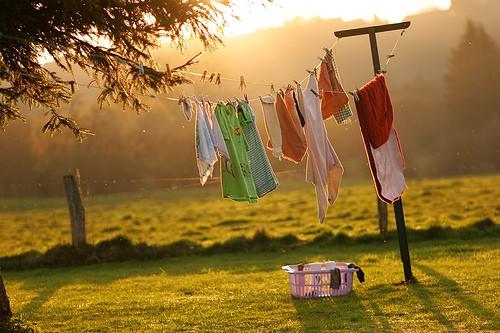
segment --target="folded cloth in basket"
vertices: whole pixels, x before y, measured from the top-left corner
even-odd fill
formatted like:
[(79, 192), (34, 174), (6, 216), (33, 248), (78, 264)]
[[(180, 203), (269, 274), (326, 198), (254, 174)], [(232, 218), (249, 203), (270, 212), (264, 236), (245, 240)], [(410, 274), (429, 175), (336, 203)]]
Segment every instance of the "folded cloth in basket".
[(330, 271), (330, 288), (335, 289), (339, 289), (341, 283), (341, 279), (340, 270), (337, 268), (336, 268)]
[(360, 267), (355, 264), (351, 263), (349, 263), (348, 266), (348, 268), (352, 268), (357, 269), (356, 274), (359, 281), (361, 283), (365, 282), (365, 275), (363, 271)]

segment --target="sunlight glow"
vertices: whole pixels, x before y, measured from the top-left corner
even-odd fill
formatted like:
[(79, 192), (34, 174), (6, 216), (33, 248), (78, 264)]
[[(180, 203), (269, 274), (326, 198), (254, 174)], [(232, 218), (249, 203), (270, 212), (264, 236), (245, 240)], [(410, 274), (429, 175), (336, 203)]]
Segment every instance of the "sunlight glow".
[(345, 21), (360, 19), (371, 21), (377, 18), (389, 22), (397, 22), (402, 20), (407, 16), (433, 10), (448, 10), (451, 5), (451, 0), (306, 0), (276, 0), (266, 7), (247, 0), (234, 0), (235, 4), (234, 12), (241, 20), (229, 19), (229, 23), (225, 29), (225, 35), (233, 36), (250, 33), (262, 28), (279, 27), (284, 25), (286, 21), (301, 18), (307, 19), (316, 18), (328, 19), (339, 18)]

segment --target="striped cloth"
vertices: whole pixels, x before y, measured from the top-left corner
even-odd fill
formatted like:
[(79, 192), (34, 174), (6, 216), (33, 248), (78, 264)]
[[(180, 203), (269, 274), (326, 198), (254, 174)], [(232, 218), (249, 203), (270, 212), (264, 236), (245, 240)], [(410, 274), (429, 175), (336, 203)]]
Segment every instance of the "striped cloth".
[(260, 136), (255, 124), (255, 114), (249, 105), (245, 102), (241, 101), (238, 106), (238, 117), (245, 137), (248, 144), (248, 153), (250, 168), (258, 196), (261, 197), (277, 188), (278, 184), (278, 181), (267, 156)]

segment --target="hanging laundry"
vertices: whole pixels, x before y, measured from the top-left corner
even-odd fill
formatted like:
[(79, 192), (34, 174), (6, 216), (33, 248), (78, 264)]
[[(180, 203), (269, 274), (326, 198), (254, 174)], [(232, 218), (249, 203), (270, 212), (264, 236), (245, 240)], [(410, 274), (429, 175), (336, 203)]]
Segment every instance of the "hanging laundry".
[(238, 117), (249, 147), (248, 154), (251, 172), (255, 184), (257, 195), (261, 197), (277, 188), (278, 184), (279, 184), (264, 149), (263, 144), (255, 123), (255, 115), (249, 104), (241, 100), (238, 105)]
[(217, 157), (215, 149), (206, 120), (203, 110), (203, 104), (200, 102), (195, 102), (196, 112), (195, 137), (195, 144), (197, 163), (201, 184), (204, 185), (209, 177), (213, 175), (213, 167), (217, 161)]
[(209, 128), (211, 131), (211, 138), (218, 153), (224, 157), (229, 160), (229, 155), (221, 130), (214, 112), (214, 108), (208, 99), (202, 99), (205, 109), (205, 113), (207, 116), (207, 121), (210, 125)]
[(330, 118), (333, 116), (338, 124), (342, 124), (350, 122), (350, 120), (353, 114), (349, 104), (349, 99), (340, 82), (339, 75), (334, 63), (332, 50), (325, 49), (326, 53), (325, 58), (321, 61), (318, 86), (319, 84), (319, 92), (321, 95), (321, 110), (324, 121)]
[(266, 130), (268, 135), (268, 140), (267, 147), (272, 150), (273, 155), (281, 160), (282, 154), (282, 141), (280, 125), (278, 117), (276, 112), (275, 105), (275, 97), (268, 95), (266, 96), (259, 97), (261, 102), (262, 108), (262, 112), (264, 116)]
[(343, 168), (338, 157), (329, 140), (320, 109), (320, 101), (318, 97), (315, 93), (318, 89), (316, 78), (314, 74), (310, 74), (306, 89), (303, 92), (299, 83), (297, 86), (297, 98), (304, 115), (305, 121), (305, 136), (307, 141), (308, 151), (306, 173), (306, 180), (314, 184), (316, 190), (318, 210), (318, 216), (320, 223), (324, 222), (329, 204), (333, 204), (338, 196), (338, 192), (343, 172)]
[(387, 202), (392, 202), (398, 199), (406, 188), (403, 170), (404, 170), (404, 162), (401, 153), (398, 136), (396, 130), (392, 127), (387, 142), (377, 148), (370, 147), (376, 172), (376, 177), (380, 185), (381, 185), (380, 192), (381, 197), (385, 198)]
[(384, 75), (380, 74), (373, 79), (357, 91), (356, 107), (362, 135), (373, 179), (380, 199), (388, 203), (392, 203), (400, 197), (406, 187), (404, 176), (404, 160), (397, 132), (393, 125), (393, 110), (385, 80)]
[(294, 102), (297, 112), (299, 116), (300, 122), (302, 127), (304, 127), (305, 123), (305, 120), (302, 113), (301, 109), (300, 109), (298, 101), (296, 96), (295, 91), (292, 91), (292, 94)]
[(229, 153), (220, 127), (216, 115), (215, 117), (215, 112), (210, 107), (210, 116), (212, 123), (213, 134), (214, 134), (216, 145), (217, 150), (222, 157), (229, 161), (230, 161)]
[(182, 109), (187, 120), (190, 121), (192, 117), (193, 108), (192, 105), (192, 101), (187, 97), (181, 97), (183, 96), (179, 97), (178, 104), (182, 106)]
[(200, 103), (202, 110), (203, 115), (205, 119), (210, 136), (211, 141), (215, 148), (217, 148), (217, 143), (213, 129), (213, 125), (210, 114), (210, 107), (207, 101), (206, 101), (202, 99), (197, 103)]
[(305, 136), (296, 112), (294, 118), (287, 108), (284, 99), (284, 94), (278, 92), (276, 99), (276, 113), (277, 113), (281, 131), (283, 157), (295, 163), (300, 163), (305, 155), (307, 148)]
[(257, 202), (257, 194), (249, 162), (248, 155), (249, 147), (238, 119), (234, 105), (219, 103), (216, 107), (215, 112), (230, 158), (230, 163), (223, 159), (221, 166), (221, 172), (223, 196), (238, 201)]
[(300, 108), (297, 107), (293, 96), (293, 91), (294, 90), (289, 87), (285, 91), (284, 95), (284, 99), (287, 110), (290, 114), (295, 124), (297, 129), (300, 130), (303, 126), (303, 117), (300, 113)]

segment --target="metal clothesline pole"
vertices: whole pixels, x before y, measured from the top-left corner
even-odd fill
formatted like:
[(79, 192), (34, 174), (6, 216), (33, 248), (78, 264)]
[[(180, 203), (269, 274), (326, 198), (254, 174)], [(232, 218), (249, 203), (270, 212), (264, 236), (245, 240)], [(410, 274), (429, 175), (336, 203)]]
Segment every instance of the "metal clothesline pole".
[[(338, 31), (334, 32), (335, 36), (339, 38), (363, 35), (369, 35), (374, 74), (376, 75), (380, 73), (381, 69), (376, 37), (376, 33), (405, 29), (409, 27), (411, 23), (409, 20), (405, 22), (373, 26)], [(401, 259), (403, 264), (405, 282), (413, 282), (415, 279), (412, 273), (408, 244), (405, 225), (402, 199), (401, 198), (393, 203), (396, 222)], [(377, 197), (378, 202), (377, 203), (379, 218), (379, 224), (387, 226), (387, 205)]]

